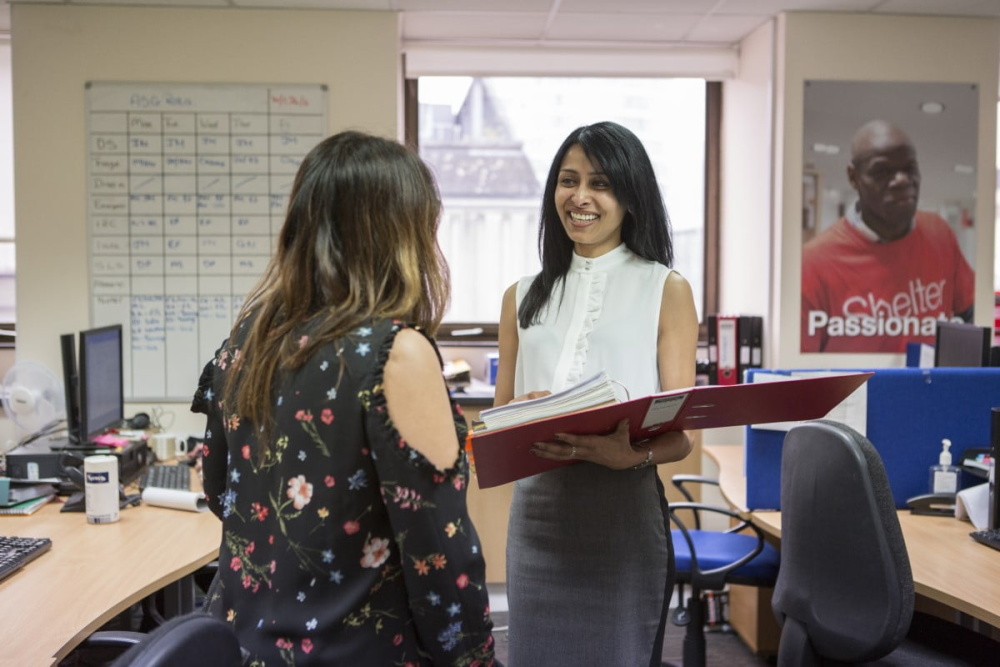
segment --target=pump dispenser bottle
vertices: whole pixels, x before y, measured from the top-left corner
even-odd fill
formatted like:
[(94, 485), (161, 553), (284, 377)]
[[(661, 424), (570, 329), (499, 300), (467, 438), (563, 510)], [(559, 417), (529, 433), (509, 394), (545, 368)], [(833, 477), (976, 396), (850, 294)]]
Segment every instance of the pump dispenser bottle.
[(955, 495), (958, 490), (959, 468), (952, 465), (952, 455), (950, 451), (951, 441), (947, 439), (942, 439), (942, 450), (939, 456), (939, 464), (930, 467), (930, 493), (937, 494)]

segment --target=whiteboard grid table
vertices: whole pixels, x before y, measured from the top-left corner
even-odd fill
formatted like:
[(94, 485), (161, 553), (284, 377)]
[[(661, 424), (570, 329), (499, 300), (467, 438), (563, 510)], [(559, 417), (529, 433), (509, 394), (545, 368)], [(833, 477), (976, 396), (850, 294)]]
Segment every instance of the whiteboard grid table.
[(91, 325), (123, 324), (124, 396), (129, 401), (189, 401), (194, 392), (201, 369), (227, 335), (244, 298), (265, 270), (284, 217), (293, 180), (305, 154), (326, 136), (327, 92), (323, 85), (141, 84), (91, 82), (87, 86), (88, 155), (88, 223)]

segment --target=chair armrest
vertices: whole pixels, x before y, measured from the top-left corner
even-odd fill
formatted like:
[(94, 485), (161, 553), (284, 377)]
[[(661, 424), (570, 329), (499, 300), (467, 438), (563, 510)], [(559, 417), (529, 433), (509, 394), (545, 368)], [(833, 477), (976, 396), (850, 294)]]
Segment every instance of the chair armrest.
[[(765, 544), (765, 537), (761, 529), (734, 511), (727, 508), (699, 503), (689, 503), (683, 502), (670, 504), (668, 511), (671, 521), (677, 526), (687, 545), (691, 556), (691, 571), (692, 581), (700, 580), (703, 588), (721, 588), (728, 573), (741, 567), (755, 558), (763, 551)], [(725, 531), (716, 531), (722, 534), (736, 534), (749, 527), (757, 541), (752, 549), (725, 566), (704, 570), (699, 567), (696, 548), (688, 528), (675, 513), (676, 510), (709, 511), (736, 519), (739, 523)]]
[[(688, 483), (708, 484), (718, 487), (720, 483), (715, 479), (699, 475), (683, 474), (672, 475), (671, 482), (679, 491), (683, 495), (687, 502), (692, 503), (696, 502), (694, 498), (688, 489), (684, 485)], [(695, 523), (695, 529), (700, 530), (701, 528), (700, 515), (696, 509), (693, 514)]]
[(113, 630), (109, 631), (97, 631), (90, 634), (79, 646), (94, 648), (112, 647), (117, 647), (121, 648), (123, 652), (133, 645), (138, 643), (144, 638), (148, 636), (146, 633), (123, 630)]

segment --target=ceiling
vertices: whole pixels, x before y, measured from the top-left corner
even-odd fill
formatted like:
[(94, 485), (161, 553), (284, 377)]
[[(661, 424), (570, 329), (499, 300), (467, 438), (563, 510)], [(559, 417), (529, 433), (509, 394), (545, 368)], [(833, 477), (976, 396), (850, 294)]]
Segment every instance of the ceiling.
[(632, 45), (659, 46), (732, 46), (782, 11), (809, 11), (987, 17), (1000, 18), (999, 0), (0, 0), (0, 31), (10, 31), (9, 4), (155, 6), (247, 9), (253, 8), (377, 10), (402, 12), (402, 40), (446, 43), (580, 45), (592, 47)]

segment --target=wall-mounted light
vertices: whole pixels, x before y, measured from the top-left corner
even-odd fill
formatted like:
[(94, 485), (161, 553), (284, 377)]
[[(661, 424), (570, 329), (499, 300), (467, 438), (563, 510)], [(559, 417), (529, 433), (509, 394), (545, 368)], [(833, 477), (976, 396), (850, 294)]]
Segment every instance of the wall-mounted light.
[(943, 112), (945, 108), (945, 104), (935, 101), (928, 101), (922, 103), (920, 106), (920, 110), (928, 114), (939, 114)]
[(964, 164), (956, 164), (954, 167), (954, 172), (960, 174), (964, 174), (966, 175), (975, 173), (975, 170), (973, 166)]
[(818, 143), (814, 143), (813, 148), (814, 152), (822, 154), (831, 155), (836, 155), (840, 153), (840, 147), (836, 145), (830, 144)]

